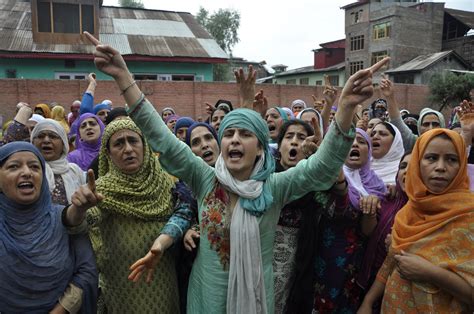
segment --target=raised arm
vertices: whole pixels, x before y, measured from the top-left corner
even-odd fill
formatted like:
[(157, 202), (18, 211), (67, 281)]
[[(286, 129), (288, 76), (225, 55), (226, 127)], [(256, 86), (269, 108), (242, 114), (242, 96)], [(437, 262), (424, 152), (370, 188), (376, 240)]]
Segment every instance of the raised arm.
[(372, 74), (389, 61), (389, 58), (385, 58), (371, 67), (367, 69), (359, 71), (350, 77), (346, 83), (341, 94), (339, 108), (335, 117), (335, 123), (331, 124), (327, 134), (317, 152), (306, 160), (301, 161), (296, 166), (281, 173), (274, 174), (271, 183), (275, 191), (279, 191), (279, 196), (278, 200), (283, 205), (301, 197), (305, 194), (311, 191), (327, 190), (334, 184), (353, 142), (355, 132), (351, 125), (354, 112), (356, 106), (371, 97), (373, 93), (372, 78)]
[(324, 75), (325, 86), (324, 87), (323, 94), (325, 102), (322, 110), (321, 115), (323, 122), (323, 130), (327, 130), (329, 126), (329, 121), (331, 110), (331, 108), (335, 102), (337, 97), (337, 89), (332, 86), (330, 82), (329, 77), (328, 75)]
[(209, 174), (214, 170), (209, 166), (200, 158), (194, 155), (189, 147), (173, 135), (162, 120), (160, 115), (148, 101), (137, 85), (128, 69), (126, 64), (123, 58), (117, 50), (107, 45), (103, 45), (89, 33), (85, 32), (85, 34), (92, 44), (96, 46), (94, 54), (94, 62), (97, 68), (104, 73), (113, 77), (117, 84), (126, 102), (129, 106), (129, 115), (142, 131), (152, 149), (156, 152), (161, 152), (160, 161), (163, 167), (171, 174), (181, 179), (190, 186), (194, 193), (199, 198), (201, 190), (208, 186), (206, 180), (210, 178)]
[(96, 76), (95, 73), (90, 73), (87, 78), (87, 80), (89, 83), (86, 91), (83, 95), (82, 102), (81, 100), (80, 113), (81, 115), (85, 113), (93, 113), (94, 101), (94, 96), (97, 84), (96, 80)]

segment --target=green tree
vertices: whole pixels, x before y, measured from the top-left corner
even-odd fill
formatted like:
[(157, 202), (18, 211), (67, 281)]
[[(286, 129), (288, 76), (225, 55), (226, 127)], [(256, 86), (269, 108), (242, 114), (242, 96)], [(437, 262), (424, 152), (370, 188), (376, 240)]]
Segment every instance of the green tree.
[(463, 99), (470, 99), (469, 93), (474, 87), (474, 75), (470, 74), (458, 75), (448, 71), (435, 74), (431, 79), (429, 85), (431, 94), (430, 99), (432, 103), (439, 104), (439, 110), (442, 110), (447, 107), (456, 107)]
[[(219, 9), (218, 11), (211, 14), (207, 10), (202, 7), (201, 6), (196, 16), (197, 21), (208, 31), (222, 49), (232, 57), (232, 48), (239, 42), (238, 31), (240, 24), (240, 14), (238, 11), (230, 9)], [(214, 81), (225, 81), (232, 80), (231, 65), (229, 64), (217, 64), (213, 66)]]
[(144, 4), (143, 4), (142, 0), (119, 0), (119, 5), (122, 7), (139, 8), (143, 9), (144, 8)]

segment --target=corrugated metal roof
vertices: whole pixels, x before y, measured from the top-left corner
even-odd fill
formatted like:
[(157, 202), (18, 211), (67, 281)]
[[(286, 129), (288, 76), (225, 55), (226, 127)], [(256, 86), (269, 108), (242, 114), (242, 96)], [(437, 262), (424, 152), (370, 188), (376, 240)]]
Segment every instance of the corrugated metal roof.
[(386, 73), (404, 72), (413, 71), (421, 71), (436, 62), (454, 52), (451, 50), (447, 51), (444, 51), (436, 53), (424, 55), (421, 55), (402, 65), (394, 69), (386, 71)]
[(472, 29), (474, 29), (474, 12), (458, 10), (445, 8), (444, 11), (460, 21), (465, 24)]
[(326, 68), (318, 69), (314, 69), (314, 65), (293, 69), (279, 73), (275, 73), (274, 77), (278, 77), (307, 73), (313, 73), (324, 72), (340, 70), (344, 68), (345, 67), (345, 63), (343, 62)]
[(194, 37), (193, 33), (190, 30), (185, 23), (181, 22), (172, 21), (164, 20), (146, 20), (124, 19), (113, 19), (113, 23), (115, 32), (116, 33), (131, 35), (165, 36), (166, 37)]
[[(180, 12), (135, 9), (111, 7), (100, 7), (99, 39), (103, 42), (111, 45), (125, 55), (140, 55), (162, 57), (211, 58), (227, 59), (228, 55), (222, 50), (210, 35), (196, 20), (190, 13)], [(10, 0), (0, 0), (0, 50), (11, 52), (78, 53), (89, 53), (93, 52), (93, 47), (88, 45), (40, 44), (33, 43), (32, 32), (31, 6), (30, 2)]]

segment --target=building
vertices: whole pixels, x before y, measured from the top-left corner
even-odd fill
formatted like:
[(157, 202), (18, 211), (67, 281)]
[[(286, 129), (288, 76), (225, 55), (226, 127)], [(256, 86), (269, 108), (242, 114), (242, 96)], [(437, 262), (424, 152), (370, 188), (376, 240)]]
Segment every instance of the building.
[(328, 75), (330, 81), (333, 86), (343, 86), (345, 82), (345, 39), (344, 39), (334, 41), (320, 44), (321, 48), (313, 50), (314, 56), (314, 64), (310, 66), (277, 72), (274, 75), (273, 83), (278, 84), (309, 85), (323, 85), (324, 79), (324, 75)]
[(428, 85), (432, 76), (437, 73), (445, 71), (459, 71), (461, 72), (469, 70), (469, 66), (455, 51), (451, 50), (452, 51), (444, 51), (426, 55), (421, 55), (406, 63), (394, 69), (391, 69), (386, 72), (394, 83), (411, 84), (419, 84)]
[[(97, 71), (91, 61), (94, 47), (89, 44), (82, 33), (87, 31), (95, 35), (102, 43), (113, 45), (123, 56), (136, 80), (189, 81), (213, 81), (213, 64), (227, 62), (228, 57), (211, 36), (195, 19), (190, 13), (102, 6), (98, 0), (34, 0), (28, 1), (0, 0), (0, 78), (51, 79), (84, 79), (89, 72)], [(111, 79), (101, 73), (97, 73), (98, 79)]]
[(419, 3), (415, 1), (361, 0), (343, 7), (345, 11), (346, 53), (346, 75), (350, 75), (361, 69), (369, 66), (387, 56), (391, 57), (390, 69), (397, 68), (421, 55), (429, 55), (445, 50), (456, 50), (459, 56), (464, 56), (472, 58), (473, 52), (474, 36), (467, 36), (468, 31), (474, 23), (473, 12), (445, 9), (443, 3), (433, 3), (429, 2)]

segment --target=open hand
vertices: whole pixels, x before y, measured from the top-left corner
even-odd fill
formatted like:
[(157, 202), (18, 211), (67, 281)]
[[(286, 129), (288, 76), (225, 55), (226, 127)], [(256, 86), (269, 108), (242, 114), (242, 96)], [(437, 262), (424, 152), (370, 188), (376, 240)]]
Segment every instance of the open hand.
[(385, 74), (382, 75), (383, 78), (380, 83), (380, 90), (382, 94), (385, 98), (389, 98), (389, 97), (393, 96), (393, 84)]
[(460, 122), (461, 126), (461, 134), (466, 142), (466, 146), (471, 145), (474, 137), (474, 104), (465, 100), (460, 104), (460, 109), (458, 112)]
[(255, 95), (256, 70), (254, 70), (252, 65), (248, 65), (248, 75), (246, 76), (242, 67), (237, 71), (233, 71), (235, 76), (239, 91), (239, 95), (241, 104), (240, 104), (242, 108), (252, 109)]
[(255, 95), (253, 103), (253, 110), (257, 112), (264, 118), (266, 113), (268, 109), (268, 101), (264, 94), (263, 90), (261, 90)]
[(324, 75), (325, 86), (324, 87), (323, 94), (325, 101), (327, 105), (332, 106), (334, 103), (336, 99), (337, 95), (337, 88), (333, 87), (331, 83), (330, 82), (329, 77), (328, 75)]
[(360, 209), (362, 210), (363, 214), (370, 215), (374, 215), (378, 212), (376, 211), (381, 209), (380, 199), (377, 196), (373, 195), (369, 195), (367, 196), (361, 197), (359, 203)]
[(159, 239), (156, 239), (153, 244), (149, 252), (142, 258), (136, 261), (130, 268), (131, 273), (129, 274), (128, 279), (134, 282), (139, 282), (142, 275), (147, 272), (146, 283), (150, 283), (153, 279), (153, 277), (156, 266), (162, 257), (165, 251)]

